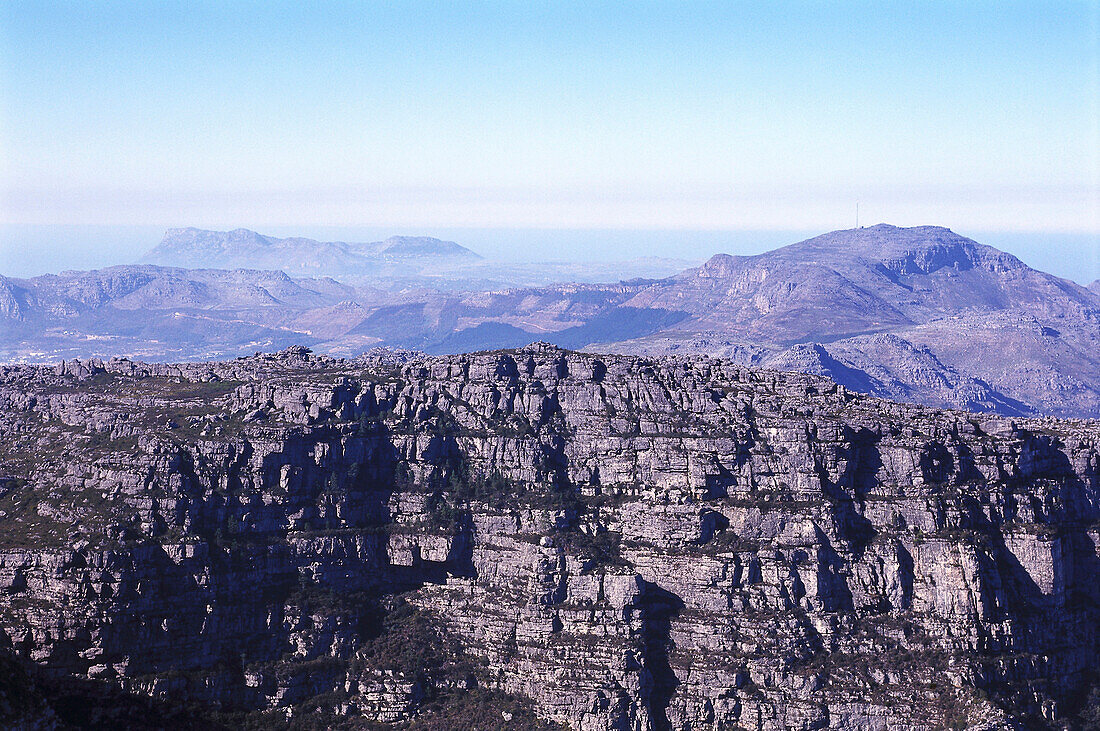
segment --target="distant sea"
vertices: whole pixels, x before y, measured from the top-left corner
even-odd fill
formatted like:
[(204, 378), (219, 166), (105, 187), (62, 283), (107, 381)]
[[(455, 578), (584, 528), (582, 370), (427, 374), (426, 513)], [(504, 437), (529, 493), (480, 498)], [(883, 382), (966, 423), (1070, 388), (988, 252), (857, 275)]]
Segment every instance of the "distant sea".
[[(615, 229), (547, 229), (327, 227), (323, 226), (273, 227), (247, 225), (261, 233), (278, 236), (300, 236), (329, 241), (377, 241), (393, 235), (427, 235), (457, 242), (490, 259), (501, 261), (614, 261), (650, 256), (702, 261), (716, 253), (752, 255), (808, 238), (824, 231), (790, 230), (637, 230)], [(136, 226), (0, 224), (0, 275), (26, 277), (72, 269), (86, 269), (133, 263), (158, 243), (167, 227)], [(1100, 278), (1100, 234), (1040, 232), (957, 231), (961, 234), (1016, 255), (1030, 266), (1084, 284)]]

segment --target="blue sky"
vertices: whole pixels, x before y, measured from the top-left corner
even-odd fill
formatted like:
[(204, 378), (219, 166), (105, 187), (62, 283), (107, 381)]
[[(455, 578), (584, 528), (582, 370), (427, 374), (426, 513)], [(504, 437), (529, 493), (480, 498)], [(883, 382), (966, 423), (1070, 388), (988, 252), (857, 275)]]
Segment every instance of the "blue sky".
[(856, 200), (864, 223), (941, 224), (960, 230), (1096, 232), (1100, 230), (1100, 2), (812, 2), (295, 3), (191, 2), (4, 3), (0, 8), (0, 223), (227, 227), (358, 226), (829, 230), (853, 225)]

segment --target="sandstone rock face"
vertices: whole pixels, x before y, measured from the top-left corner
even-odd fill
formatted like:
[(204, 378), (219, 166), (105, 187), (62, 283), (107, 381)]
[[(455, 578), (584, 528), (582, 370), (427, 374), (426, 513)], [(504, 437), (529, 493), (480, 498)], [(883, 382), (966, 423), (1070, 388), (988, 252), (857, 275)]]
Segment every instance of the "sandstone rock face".
[(854, 394), (824, 378), (750, 369), (717, 359), (605, 357), (537, 345), (513, 351), (433, 358), (384, 353), (353, 360), (320, 359), (303, 349), (221, 363), (167, 366), (116, 360), (0, 368), (0, 625), (17, 655), (48, 668), (145, 694), (280, 719), (318, 713), (399, 725), (422, 714), (431, 699), (499, 691), (524, 700), (539, 718), (578, 730), (1058, 728), (1072, 717), (1100, 662), (1100, 424), (1085, 421), (1015, 420), (897, 404)]

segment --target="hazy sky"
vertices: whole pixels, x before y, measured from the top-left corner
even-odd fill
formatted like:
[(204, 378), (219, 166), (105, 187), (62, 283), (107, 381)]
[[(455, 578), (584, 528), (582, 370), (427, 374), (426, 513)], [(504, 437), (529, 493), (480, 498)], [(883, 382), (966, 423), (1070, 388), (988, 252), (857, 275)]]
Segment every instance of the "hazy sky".
[(639, 2), (425, 3), (189, 2), (0, 3), (0, 223), (240, 226), (478, 226), (824, 230), (852, 226), (858, 199), (863, 223), (934, 224), (974, 230), (1100, 232), (1100, 2)]

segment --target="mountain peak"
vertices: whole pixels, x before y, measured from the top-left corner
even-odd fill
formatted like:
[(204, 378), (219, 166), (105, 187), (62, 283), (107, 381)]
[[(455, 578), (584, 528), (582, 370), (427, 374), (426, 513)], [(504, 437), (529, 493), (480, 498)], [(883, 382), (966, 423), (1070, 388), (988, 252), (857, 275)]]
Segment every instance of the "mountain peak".
[(699, 276), (706, 277), (725, 277), (731, 275), (737, 267), (737, 263), (743, 257), (738, 257), (723, 253), (720, 253), (713, 256), (698, 268)]
[(1018, 258), (987, 245), (980, 244), (945, 227), (929, 225), (909, 227), (900, 227), (884, 223), (868, 227), (833, 231), (768, 253), (761, 256), (827, 264), (831, 266), (850, 266), (853, 261), (876, 264), (896, 274), (929, 274), (945, 267), (962, 271), (977, 268), (997, 273), (1026, 267)]
[(407, 256), (439, 256), (478, 259), (483, 258), (469, 249), (454, 242), (426, 236), (416, 236), (394, 235), (375, 245), (380, 252), (388, 256), (398, 255)]
[(885, 223), (880, 223), (872, 226), (832, 231), (786, 247), (780, 251), (794, 247), (815, 248), (829, 248), (844, 250), (873, 251), (884, 246), (890, 250), (907, 249), (922, 249), (946, 243), (964, 243), (977, 244), (946, 227), (929, 225), (909, 227), (901, 227)]
[(230, 236), (234, 237), (247, 236), (261, 236), (256, 232), (246, 228), (238, 228), (227, 231), (221, 231), (206, 229), (195, 227), (176, 227), (167, 229), (164, 237), (165, 239), (186, 236), (217, 237), (223, 237)]
[(837, 230), (755, 256), (735, 256), (722, 253), (714, 255), (701, 266), (690, 271), (701, 278), (729, 278), (747, 266), (758, 265), (770, 270), (781, 265), (799, 265), (816, 264), (839, 270), (870, 266), (898, 274), (928, 274), (946, 267), (963, 271), (977, 267), (992, 271), (1005, 271), (1026, 266), (1015, 257), (962, 236), (945, 227), (931, 226), (899, 227), (884, 222), (867, 227)]

